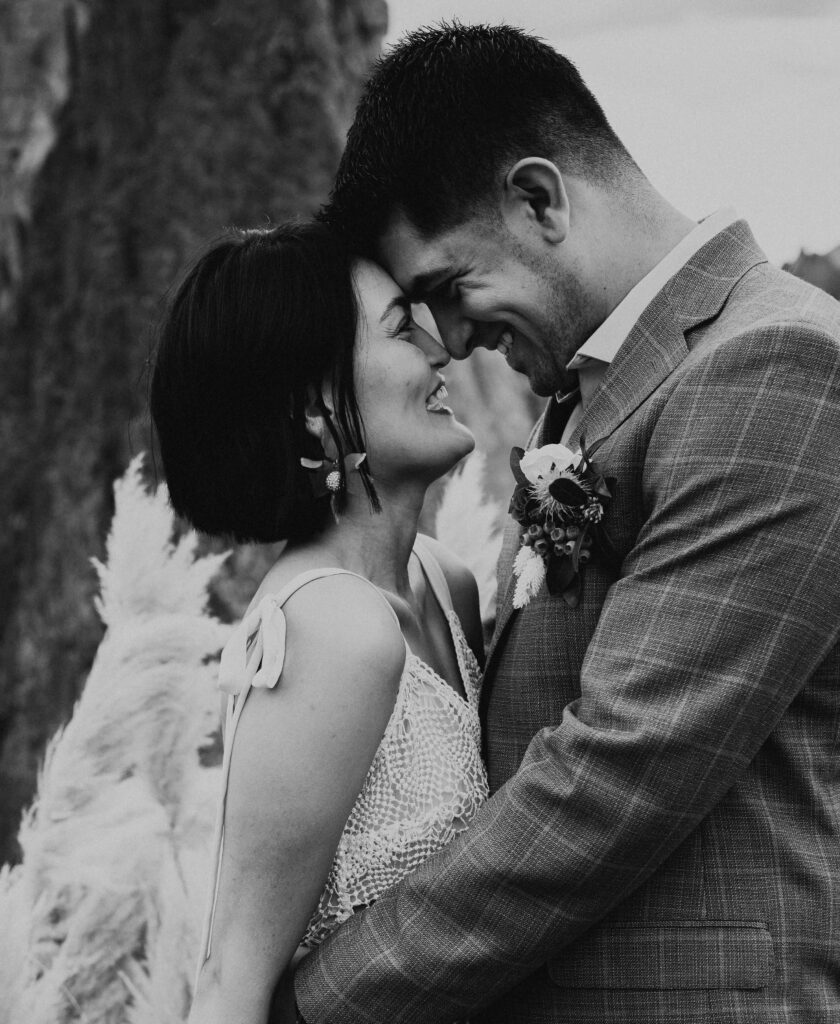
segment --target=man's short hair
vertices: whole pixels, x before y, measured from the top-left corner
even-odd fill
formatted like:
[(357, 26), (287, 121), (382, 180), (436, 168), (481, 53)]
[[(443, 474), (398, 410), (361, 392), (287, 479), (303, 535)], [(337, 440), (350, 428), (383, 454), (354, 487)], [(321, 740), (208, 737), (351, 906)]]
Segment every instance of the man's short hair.
[(462, 223), (494, 198), (499, 186), (499, 173), (525, 156), (539, 156), (556, 162), (562, 171), (607, 184), (635, 165), (572, 63), (541, 40), (511, 26), (445, 24), (409, 33), (377, 63), (359, 103), (330, 200), (320, 217), (351, 240), (355, 248), (369, 255), (397, 209), (425, 236)]

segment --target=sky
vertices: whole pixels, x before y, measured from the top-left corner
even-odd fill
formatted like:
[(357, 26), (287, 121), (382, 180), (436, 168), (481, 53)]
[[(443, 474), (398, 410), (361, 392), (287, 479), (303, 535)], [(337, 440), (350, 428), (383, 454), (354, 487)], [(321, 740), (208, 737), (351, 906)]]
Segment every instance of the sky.
[(771, 260), (779, 263), (795, 258), (799, 251), (825, 252), (840, 245), (840, 0), (389, 0), (390, 22), (386, 45), (412, 27), (454, 17), (466, 22), (508, 22), (538, 34), (572, 60), (604, 108), (611, 123), (647, 176), (673, 204), (697, 220), (723, 206), (732, 206), (747, 219)]

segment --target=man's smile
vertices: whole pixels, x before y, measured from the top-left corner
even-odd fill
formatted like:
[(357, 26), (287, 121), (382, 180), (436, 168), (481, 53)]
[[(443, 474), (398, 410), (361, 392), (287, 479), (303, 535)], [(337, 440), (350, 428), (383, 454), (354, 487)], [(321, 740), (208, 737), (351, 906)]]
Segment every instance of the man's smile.
[(514, 340), (512, 332), (507, 328), (501, 335), (497, 343), (496, 349), (504, 356), (507, 357), (514, 345)]

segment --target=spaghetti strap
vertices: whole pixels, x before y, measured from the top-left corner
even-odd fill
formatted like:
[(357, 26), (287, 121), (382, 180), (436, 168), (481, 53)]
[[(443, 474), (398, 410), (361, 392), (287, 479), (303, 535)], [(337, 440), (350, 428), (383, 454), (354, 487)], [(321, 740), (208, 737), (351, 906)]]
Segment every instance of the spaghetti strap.
[(285, 658), (286, 638), (286, 621), (283, 605), (299, 590), (315, 580), (336, 575), (348, 575), (360, 579), (377, 593), (391, 612), (397, 629), (401, 631), (397, 614), (381, 590), (363, 576), (340, 568), (317, 568), (297, 575), (276, 593), (267, 594), (248, 612), (230, 637), (221, 654), (218, 687), (228, 695), (225, 719), (221, 790), (221, 797), (215, 824), (213, 849), (215, 855), (212, 888), (203, 927), (198, 972), (210, 956), (212, 933), (218, 896), (224, 841), (224, 819), (234, 735), (249, 691), (253, 688), (273, 688), (280, 679)]
[(418, 559), (429, 582), (436, 599), (446, 615), (454, 609), (448, 584), (439, 562), (422, 536), (418, 534), (413, 550)]

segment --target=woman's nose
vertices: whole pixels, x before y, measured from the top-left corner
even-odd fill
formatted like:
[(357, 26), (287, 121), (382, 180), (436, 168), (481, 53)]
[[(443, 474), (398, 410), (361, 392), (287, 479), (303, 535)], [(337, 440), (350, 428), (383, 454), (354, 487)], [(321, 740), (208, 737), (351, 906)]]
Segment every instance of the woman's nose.
[(450, 361), (451, 357), (447, 349), (422, 327), (417, 327), (416, 339), (422, 349), (427, 356), (431, 365), (436, 368), (447, 365)]

